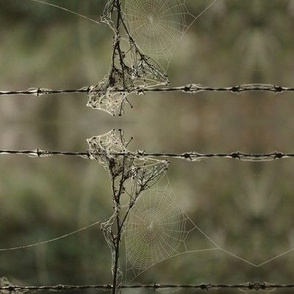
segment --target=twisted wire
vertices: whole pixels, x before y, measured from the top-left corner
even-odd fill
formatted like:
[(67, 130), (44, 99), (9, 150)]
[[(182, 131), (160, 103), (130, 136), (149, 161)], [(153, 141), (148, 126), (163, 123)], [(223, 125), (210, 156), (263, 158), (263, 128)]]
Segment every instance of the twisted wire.
[[(111, 152), (107, 155), (110, 155), (120, 157), (124, 157), (128, 156), (136, 158), (140, 158), (145, 157), (173, 159), (179, 159), (189, 161), (199, 161), (207, 159), (233, 159), (243, 161), (261, 162), (272, 161), (283, 159), (287, 159), (294, 158), (294, 153), (285, 153), (276, 151), (271, 153), (258, 154), (244, 153), (239, 151), (228, 153), (200, 153), (192, 151), (193, 152), (177, 153), (149, 153), (142, 151), (131, 152)], [(28, 156), (32, 158), (44, 158), (52, 156), (72, 156), (81, 157), (85, 159), (89, 159), (93, 158), (93, 155), (106, 155), (102, 152), (92, 152), (86, 151), (82, 152), (64, 151), (53, 151), (38, 149), (34, 150), (0, 150), (0, 155), (24, 155)]]
[[(206, 291), (212, 290), (225, 289), (235, 289), (255, 291), (264, 291), (282, 289), (294, 289), (294, 284), (278, 284), (263, 282), (246, 282), (248, 283), (234, 284), (212, 284), (208, 283), (192, 284), (150, 284), (142, 285), (144, 284), (122, 285), (117, 286), (120, 289), (147, 289), (151, 290), (170, 289), (194, 289)], [(20, 286), (14, 285), (4, 286), (0, 287), (0, 291), (8, 291), (11, 293), (15, 292), (32, 291), (55, 291), (59, 292), (63, 291), (82, 290), (92, 289), (99, 290), (113, 290), (113, 284), (95, 285), (67, 285), (57, 284), (59, 285), (47, 286)]]
[[(250, 92), (254, 91), (263, 92), (282, 93), (289, 92), (294, 92), (294, 87), (288, 87), (270, 84), (243, 84), (234, 86), (224, 87), (217, 87), (203, 86), (196, 84), (188, 84), (183, 86), (173, 87), (153, 87), (147, 88), (141, 87), (137, 87), (125, 89), (120, 87), (116, 87), (109, 89), (110, 92), (115, 93), (126, 92), (130, 93), (143, 94), (149, 92), (181, 92), (185, 93), (196, 94), (200, 92), (228, 92), (237, 94), (245, 92)], [(80, 93), (88, 95), (94, 91), (98, 93), (100, 92), (104, 92), (104, 90), (92, 90), (96, 87), (92, 86), (86, 86), (78, 89), (56, 89), (58, 90), (43, 88), (30, 88), (26, 90), (12, 91), (0, 91), (0, 96), (19, 95), (31, 95), (39, 97), (40, 96), (56, 94), (78, 94)]]

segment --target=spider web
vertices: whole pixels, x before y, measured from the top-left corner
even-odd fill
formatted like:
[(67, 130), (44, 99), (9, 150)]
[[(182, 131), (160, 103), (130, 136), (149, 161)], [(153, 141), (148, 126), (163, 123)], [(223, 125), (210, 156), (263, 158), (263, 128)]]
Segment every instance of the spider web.
[[(118, 44), (115, 46), (114, 53), (113, 65), (109, 74), (97, 85), (91, 88), (89, 92), (89, 100), (86, 106), (96, 109), (104, 111), (114, 116), (123, 114), (127, 102), (132, 107), (127, 98), (132, 93), (142, 92), (146, 88), (163, 85), (167, 85), (169, 83), (168, 78), (164, 71), (150, 58), (144, 55), (139, 51), (134, 42), (131, 39), (123, 50), (123, 44)], [(122, 51), (127, 52), (122, 55)]]
[(186, 0), (167, 0), (163, 1), (159, 0), (124, 0), (123, 5), (126, 23), (130, 34), (134, 39), (138, 47), (142, 52), (161, 64), (168, 64), (177, 46), (185, 33), (195, 20), (195, 18), (188, 10), (185, 4)]
[[(169, 181), (165, 186), (158, 183), (151, 188), (142, 192), (136, 201), (129, 213), (123, 232), (125, 252), (126, 273), (131, 274), (131, 282), (133, 281), (144, 272), (157, 264), (169, 259), (186, 254), (192, 254), (213, 251), (219, 251), (233, 258), (256, 268), (260, 267), (293, 251), (292, 249), (273, 258), (261, 264), (256, 264), (245, 259), (226, 249), (219, 245), (207, 234), (186, 214), (184, 210), (177, 201)], [(194, 231), (197, 233), (202, 249), (189, 249), (190, 245), (187, 243), (189, 235)]]
[[(181, 253), (187, 251), (186, 240), (189, 233), (196, 228), (177, 201), (170, 186), (168, 185), (162, 188), (155, 186), (153, 188), (143, 192), (130, 212), (125, 226), (124, 235), (126, 255), (126, 270), (131, 272), (135, 277), (139, 275), (144, 271), (158, 263)], [(188, 222), (190, 227), (192, 224), (192, 229), (188, 229)]]
[[(123, 157), (119, 157), (114, 153), (124, 153), (128, 151), (126, 149), (123, 135), (121, 131), (114, 129), (107, 133), (87, 139), (87, 141), (89, 148), (90, 159), (94, 159), (98, 161), (102, 165), (105, 170), (109, 171), (110, 168), (109, 163), (110, 161), (115, 160), (117, 164), (121, 161)], [(121, 166), (122, 162), (120, 162)]]
[(107, 76), (97, 85), (92, 88), (89, 93), (89, 100), (86, 106), (99, 110), (104, 111), (114, 116), (122, 114), (127, 100), (128, 93), (124, 89), (118, 92), (113, 88), (109, 87), (109, 77)]
[(125, 188), (129, 196), (137, 195), (143, 190), (151, 187), (164, 176), (168, 168), (169, 162), (165, 160), (160, 160), (149, 157), (145, 157), (140, 151), (133, 153), (127, 149), (128, 142), (125, 141), (123, 131), (114, 129), (107, 133), (99, 136), (95, 136), (87, 140), (89, 147), (90, 158), (98, 161), (103, 167), (106, 170), (112, 175), (114, 175), (120, 179), (122, 177), (129, 180)]

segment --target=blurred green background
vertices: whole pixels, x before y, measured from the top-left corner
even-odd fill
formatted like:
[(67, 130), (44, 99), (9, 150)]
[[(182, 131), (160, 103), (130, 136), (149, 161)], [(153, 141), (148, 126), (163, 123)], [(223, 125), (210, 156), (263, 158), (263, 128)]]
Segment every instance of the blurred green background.
[[(195, 150), (202, 153), (240, 151), (253, 153), (278, 151), (293, 152), (294, 104), (293, 94), (248, 93), (239, 95), (219, 93), (200, 93), (196, 95), (174, 94), (149, 94), (129, 98), (135, 109), (127, 109), (124, 117), (113, 117), (86, 107), (87, 97), (82, 95), (60, 95), (36, 97), (2, 97), (0, 101), (0, 149), (33, 149), (83, 151), (87, 149), (86, 139), (109, 131), (114, 128), (123, 128), (127, 138), (134, 137), (129, 149), (153, 152), (182, 152)], [(294, 163), (290, 160), (268, 163), (235, 162), (223, 159), (191, 163), (172, 160), (168, 175), (178, 201), (197, 225), (223, 248), (257, 265), (294, 247), (293, 179)], [(179, 44), (167, 71), (173, 86), (193, 83), (211, 86), (231, 86), (246, 83), (268, 83), (293, 87), (294, 17), (294, 0), (289, 0), (219, 0), (194, 23)], [(111, 30), (104, 25), (99, 26), (66, 12), (30, 1), (18, 0), (0, 0), (0, 90), (23, 90), (31, 87), (58, 88), (77, 88), (98, 83), (109, 71), (112, 37)], [(107, 220), (112, 212), (108, 175), (98, 163), (78, 158), (58, 158), (34, 159), (15, 156), (0, 156), (0, 249), (40, 242), (75, 230), (98, 220)], [(87, 283), (111, 283), (110, 253), (98, 226), (76, 235), (48, 244), (24, 250), (0, 252), (0, 276), (6, 276), (13, 282), (21, 284)], [(258, 280), (276, 283), (290, 283), (294, 278), (294, 251), (257, 269), (225, 253), (217, 251), (183, 255), (163, 262), (137, 277), (136, 281), (142, 283), (239, 283)], [(98, 20), (107, 1), (97, 0), (49, 1)], [(191, 251), (212, 246), (196, 229), (186, 241)], [(211, 2), (206, 0), (187, 0), (186, 4), (190, 12), (197, 17)]]

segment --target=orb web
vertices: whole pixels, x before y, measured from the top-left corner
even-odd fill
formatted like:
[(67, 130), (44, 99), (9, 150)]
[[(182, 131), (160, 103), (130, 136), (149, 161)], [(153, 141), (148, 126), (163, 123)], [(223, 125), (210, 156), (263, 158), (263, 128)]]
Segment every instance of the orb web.
[(179, 42), (187, 30), (191, 25), (195, 19), (195, 18), (188, 10), (185, 4), (185, 0), (124, 0), (123, 4), (125, 19), (130, 34), (138, 46), (144, 53), (160, 63), (163, 63), (169, 61)]
[(177, 202), (170, 185), (162, 189), (157, 186), (143, 192), (138, 199), (129, 214), (125, 228), (124, 235), (126, 254), (127, 270), (131, 270), (135, 276), (136, 276), (152, 266), (160, 262), (187, 250), (185, 242), (187, 237), (191, 230), (187, 230), (187, 224), (190, 220), (181, 207)]

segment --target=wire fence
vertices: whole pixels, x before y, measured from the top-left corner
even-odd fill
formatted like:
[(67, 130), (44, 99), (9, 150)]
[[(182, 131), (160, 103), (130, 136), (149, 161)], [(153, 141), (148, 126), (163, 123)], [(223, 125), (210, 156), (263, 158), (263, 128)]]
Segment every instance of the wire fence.
[[(102, 229), (107, 243), (110, 248), (112, 257), (112, 273), (113, 279), (111, 284), (99, 285), (74, 285), (32, 286), (19, 286), (11, 284), (0, 284), (0, 293), (21, 293), (29, 291), (56, 291), (89, 290), (89, 289), (110, 291), (114, 294), (124, 289), (143, 289), (156, 290), (167, 289), (171, 290), (184, 289), (199, 290), (203, 291), (225, 289), (237, 289), (247, 291), (268, 291), (280, 289), (294, 289), (294, 284), (274, 284), (263, 282), (251, 282), (239, 284), (144, 284), (125, 285), (122, 281), (122, 272), (120, 268), (120, 246), (126, 223), (132, 209), (142, 192), (150, 188), (167, 169), (165, 162), (148, 163), (147, 159), (176, 159), (194, 162), (209, 159), (229, 159), (253, 162), (266, 162), (294, 158), (294, 153), (276, 152), (256, 154), (237, 151), (229, 153), (200, 153), (195, 151), (180, 153), (153, 153), (142, 151), (125, 151), (122, 141), (122, 150), (114, 151), (101, 141), (99, 149), (93, 142), (93, 150), (81, 151), (54, 151), (38, 149), (30, 150), (0, 150), (0, 155), (24, 155), (33, 158), (46, 158), (52, 156), (67, 156), (80, 157), (84, 159), (99, 159), (109, 172), (111, 178), (112, 198), (114, 213), (108, 221), (103, 224)], [(224, 87), (203, 86), (196, 83), (173, 87), (168, 86), (169, 81), (165, 72), (157, 63), (153, 56), (145, 55), (136, 42), (131, 27), (127, 22), (127, 18), (122, 9), (121, 0), (108, 0), (101, 21), (109, 26), (114, 34), (111, 63), (111, 68), (105, 79), (95, 86), (86, 86), (76, 89), (62, 89), (30, 88), (26, 90), (6, 90), (0, 91), (0, 96), (33, 96), (38, 97), (57, 94), (86, 94), (90, 99), (87, 105), (97, 109), (102, 110), (114, 115), (122, 113), (129, 94), (139, 95), (148, 93), (179, 92), (190, 94), (197, 94), (203, 92), (217, 92), (239, 94), (247, 92), (267, 92), (278, 94), (294, 92), (294, 87), (289, 87), (271, 84), (255, 83)], [(123, 214), (121, 210), (121, 198), (124, 193), (131, 195), (126, 212)], [(128, 192), (125, 184), (130, 179), (135, 180), (135, 192)], [(178, 34), (179, 40), (189, 26), (177, 23), (181, 28)], [(183, 9), (179, 12), (184, 15), (188, 14), (183, 5), (178, 5), (176, 9)], [(126, 41), (127, 50), (123, 50), (122, 40)], [(157, 45), (158, 56), (162, 48)], [(143, 162), (136, 162), (131, 159), (139, 159)], [(174, 44), (170, 45), (172, 54)], [(32, 0), (41, 3), (45, 2)], [(59, 6), (48, 4), (55, 7)]]

